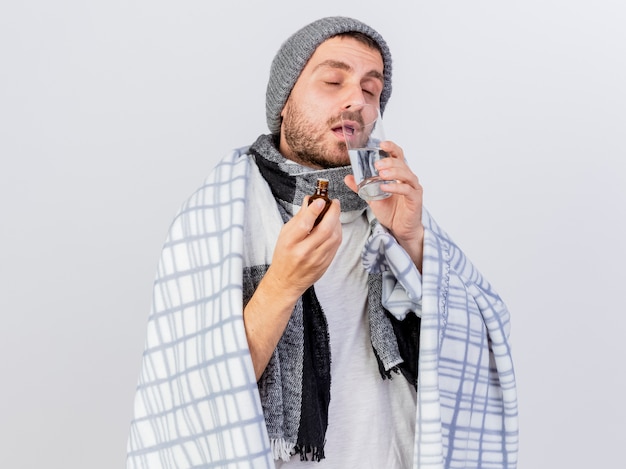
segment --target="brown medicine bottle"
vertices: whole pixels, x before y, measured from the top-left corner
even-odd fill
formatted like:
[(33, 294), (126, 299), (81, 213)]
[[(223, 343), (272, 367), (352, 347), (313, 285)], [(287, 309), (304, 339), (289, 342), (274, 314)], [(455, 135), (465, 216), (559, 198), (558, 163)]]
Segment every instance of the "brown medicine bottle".
[(328, 195), (328, 190), (329, 180), (322, 178), (317, 178), (315, 193), (309, 198), (308, 202), (309, 206), (315, 199), (321, 198), (324, 199), (326, 204), (324, 208), (317, 218), (314, 224), (314, 227), (319, 223), (329, 208), (331, 203), (331, 201)]

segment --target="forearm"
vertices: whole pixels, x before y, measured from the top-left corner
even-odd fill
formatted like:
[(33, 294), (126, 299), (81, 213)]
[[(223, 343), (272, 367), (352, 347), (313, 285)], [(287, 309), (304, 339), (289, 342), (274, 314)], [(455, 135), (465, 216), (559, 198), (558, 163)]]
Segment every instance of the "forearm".
[(299, 296), (296, 292), (290, 292), (279, 286), (280, 282), (272, 276), (272, 272), (268, 271), (244, 309), (244, 322), (248, 344), (253, 363), (256, 379), (260, 379), (286, 327)]

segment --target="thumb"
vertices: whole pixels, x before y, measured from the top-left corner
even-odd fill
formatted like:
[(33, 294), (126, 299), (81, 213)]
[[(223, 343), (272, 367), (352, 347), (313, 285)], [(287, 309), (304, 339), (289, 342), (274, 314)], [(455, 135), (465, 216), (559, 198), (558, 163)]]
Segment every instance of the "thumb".
[(355, 181), (354, 175), (350, 174), (349, 174), (344, 177), (344, 182), (350, 189), (356, 193), (357, 191), (358, 193), (358, 187)]
[(308, 224), (310, 221), (310, 227), (312, 228), (316, 226), (321, 220), (328, 209), (330, 204), (328, 204), (324, 199), (318, 198), (311, 201), (310, 196), (306, 196), (303, 202), (303, 207), (305, 204), (307, 208), (306, 212), (308, 213), (306, 219)]

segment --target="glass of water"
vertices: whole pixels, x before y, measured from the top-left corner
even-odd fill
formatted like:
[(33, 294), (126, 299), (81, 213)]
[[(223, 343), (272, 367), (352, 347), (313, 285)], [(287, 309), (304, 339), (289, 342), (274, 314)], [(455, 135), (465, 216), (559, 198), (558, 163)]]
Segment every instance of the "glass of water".
[(385, 138), (380, 111), (377, 106), (369, 104), (360, 104), (351, 106), (342, 112), (341, 116), (342, 122), (342, 127), (350, 159), (352, 169), (358, 189), (358, 195), (366, 201), (383, 199), (392, 195), (381, 190), (380, 186), (389, 182), (381, 179), (375, 167), (376, 161), (389, 156), (386, 152), (380, 149), (380, 144)]

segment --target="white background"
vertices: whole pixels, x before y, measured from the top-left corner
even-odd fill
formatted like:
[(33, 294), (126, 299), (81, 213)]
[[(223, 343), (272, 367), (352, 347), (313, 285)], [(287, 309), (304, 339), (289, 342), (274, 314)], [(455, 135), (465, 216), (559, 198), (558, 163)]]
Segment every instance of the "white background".
[(299, 27), (324, 15), (351, 15), (373, 25), (387, 40), (394, 56), (394, 92), (385, 114), (387, 135), (401, 145), (424, 186), (426, 206), (503, 296), (513, 314), (513, 345), (519, 389), (521, 424), (520, 468), (596, 468), (621, 466), (626, 433), (624, 395), (626, 252), (626, 178), (619, 160), (626, 156), (626, 5), (621, 1), (351, 1), (120, 1), (3, 1), (0, 20), (0, 468), (122, 468), (157, 259), (168, 227), (181, 202), (198, 186), (219, 157), (265, 133), (264, 96), (270, 61), (282, 41)]

